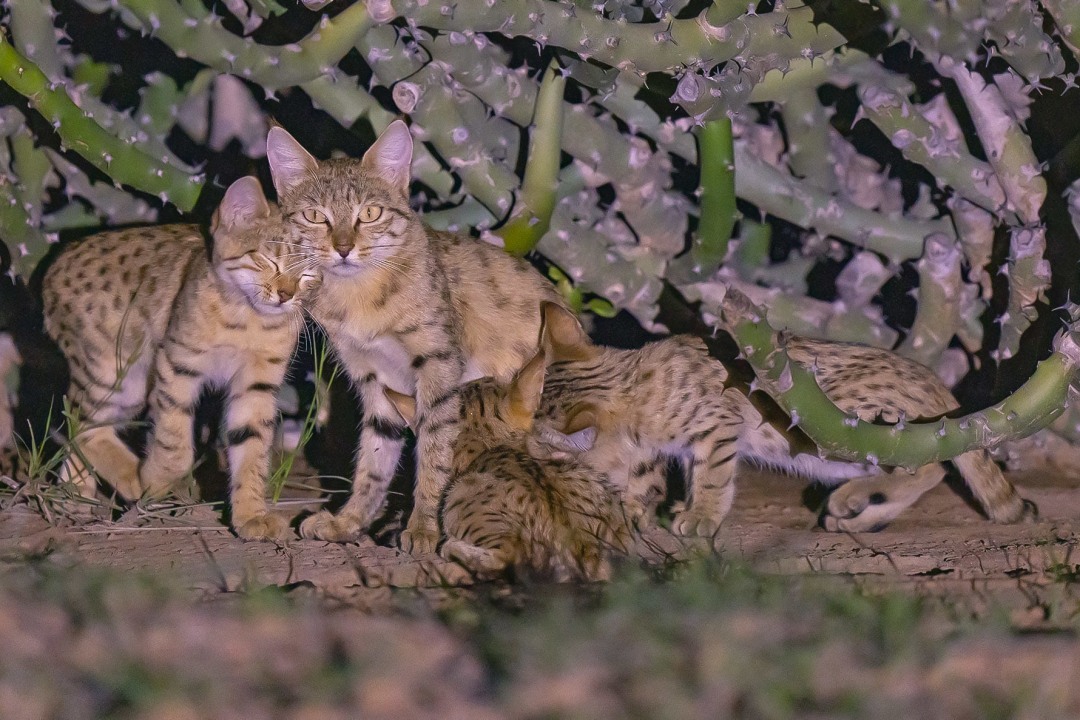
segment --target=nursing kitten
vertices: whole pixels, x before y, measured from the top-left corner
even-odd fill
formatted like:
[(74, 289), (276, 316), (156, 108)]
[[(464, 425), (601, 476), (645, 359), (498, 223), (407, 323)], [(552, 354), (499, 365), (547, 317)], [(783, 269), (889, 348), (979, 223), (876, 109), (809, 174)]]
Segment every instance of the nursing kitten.
[[(616, 492), (603, 474), (595, 472), (568, 455), (539, 460), (530, 455), (525, 445), (543, 389), (545, 361), (540, 353), (509, 383), (500, 383), (489, 377), (474, 381), (462, 387), (461, 428), (454, 445), (453, 472), (442, 499), (440, 517), (446, 538), (440, 553), (483, 577), (495, 576), (507, 568), (554, 577), (557, 581), (606, 579), (610, 574), (610, 554), (627, 552), (630, 544), (630, 527)], [(409, 423), (415, 419), (415, 399), (387, 390), (387, 395)]]
[[(233, 526), (243, 539), (281, 539), (290, 534), (285, 519), (269, 513), (264, 494), (270, 448), (277, 417), (275, 399), (303, 323), (301, 304), (317, 284), (318, 276), (295, 258), (283, 241), (280, 212), (267, 203), (257, 179), (245, 176), (229, 187), (211, 225), (212, 250), (208, 256), (204, 234), (195, 226), (171, 225), (104, 232), (84, 239), (64, 251), (43, 277), (45, 329), (57, 342), (71, 366), (70, 398), (82, 423), (60, 476), (92, 498), (96, 476), (110, 483), (125, 500), (163, 495), (190, 471), (194, 460), (193, 415), (197, 400), (205, 386), (223, 387), (228, 393), (225, 424), (231, 480), (230, 493)], [(138, 418), (147, 408), (152, 429), (142, 463), (117, 435), (117, 427)]]
[(268, 159), (291, 240), (323, 271), (324, 281), (310, 308), (310, 315), (324, 328), (338, 358), (363, 400), (364, 416), (352, 495), (337, 516), (324, 511), (307, 518), (300, 527), (302, 536), (340, 542), (355, 538), (380, 514), (403, 447), (403, 423), (382, 388), (417, 397), (418, 464), (414, 508), (400, 542), (404, 550), (433, 551), (439, 539), (437, 505), (451, 473), (453, 444), (459, 430), (460, 383), (488, 375), (507, 382), (538, 350), (540, 301), (562, 302), (551, 284), (526, 262), (482, 241), (426, 228), (408, 203), (413, 140), (404, 122), (394, 121), (361, 159), (316, 160), (282, 128), (272, 128), (268, 137)]
[[(852, 462), (822, 459), (813, 444), (786, 430), (787, 417), (774, 425), (764, 417), (742, 388), (728, 386), (728, 373), (696, 337), (673, 337), (649, 344), (638, 350), (620, 350), (593, 345), (573, 315), (554, 304), (543, 307), (545, 342), (552, 352), (532, 452), (542, 456), (546, 447), (578, 451), (580, 460), (608, 476), (623, 490), (630, 514), (642, 518), (662, 476), (657, 456), (689, 457), (687, 507), (675, 516), (674, 530), (684, 535), (714, 535), (731, 506), (738, 459), (830, 484), (847, 483), (832, 494), (822, 522), (829, 530), (864, 531), (882, 527), (943, 479), (945, 471), (940, 462), (924, 466), (911, 473)], [(790, 358), (802, 366), (815, 369), (819, 386), (839, 408), (866, 421), (933, 418), (955, 409), (958, 403), (929, 368), (885, 350), (854, 344), (791, 337), (785, 346)], [(965, 453), (952, 461), (991, 520), (1004, 523), (1020, 520), (1033, 506), (1020, 497), (985, 450)], [(575, 434), (585, 427), (596, 435), (576, 443)]]

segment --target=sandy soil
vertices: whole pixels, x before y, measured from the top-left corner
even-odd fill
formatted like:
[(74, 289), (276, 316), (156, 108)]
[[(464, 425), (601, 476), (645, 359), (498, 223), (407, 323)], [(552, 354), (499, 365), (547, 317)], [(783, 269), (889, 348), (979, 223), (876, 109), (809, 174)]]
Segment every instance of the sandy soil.
[[(926, 595), (946, 595), (979, 611), (992, 598), (1022, 611), (1038, 605), (1044, 586), (1059, 594), (1069, 583), (1053, 582), (1080, 572), (1080, 552), (1073, 556), (1080, 534), (1080, 494), (1063, 468), (1045, 466), (1010, 475), (1024, 496), (1038, 504), (1041, 518), (1035, 523), (1006, 526), (989, 523), (951, 487), (943, 485), (931, 491), (891, 526), (877, 533), (837, 534), (819, 529), (812, 505), (822, 500), (801, 481), (745, 469), (740, 473), (736, 503), (714, 546), (725, 558), (740, 559), (761, 572), (785, 574), (808, 573), (854, 576), (866, 583), (905, 588)], [(190, 587), (209, 592), (234, 590), (243, 585), (308, 585), (327, 595), (353, 596), (375, 586), (436, 587), (469, 583), (469, 577), (457, 567), (434, 556), (411, 556), (369, 540), (346, 546), (295, 538), (287, 547), (239, 541), (221, 522), (218, 512), (204, 505), (158, 517), (129, 513), (118, 521), (54, 526), (22, 504), (0, 511), (0, 557), (11, 563), (23, 557), (48, 554), (64, 560), (125, 570), (160, 571)], [(650, 532), (638, 548), (643, 557), (683, 556), (709, 549), (702, 543), (685, 543), (661, 529)], [(284, 511), (295, 513), (305, 508), (301, 500), (292, 500)]]
[[(1045, 467), (1012, 476), (1023, 494), (1041, 507), (1040, 521), (1018, 526), (993, 526), (948, 486), (937, 487), (891, 527), (874, 534), (832, 534), (817, 528), (814, 494), (797, 480), (748, 471), (741, 475), (735, 508), (716, 541), (716, 552), (758, 571), (749, 587), (705, 577), (660, 584), (621, 579), (605, 590), (600, 606), (529, 598), (529, 612), (491, 610), (492, 588), (469, 588), (466, 573), (434, 556), (414, 557), (369, 541), (345, 546), (296, 539), (286, 547), (238, 541), (208, 505), (148, 514), (130, 511), (118, 521), (53, 525), (21, 503), (0, 512), (0, 715), (14, 719), (107, 717), (182, 720), (201, 718), (395, 718), (678, 717), (709, 718), (1080, 717), (1080, 647), (1075, 638), (1080, 560), (1072, 558), (1080, 527), (1080, 498), (1068, 469)], [(656, 530), (641, 541), (638, 551), (650, 560), (710, 550)], [(306, 501), (294, 498), (283, 509), (298, 513)]]

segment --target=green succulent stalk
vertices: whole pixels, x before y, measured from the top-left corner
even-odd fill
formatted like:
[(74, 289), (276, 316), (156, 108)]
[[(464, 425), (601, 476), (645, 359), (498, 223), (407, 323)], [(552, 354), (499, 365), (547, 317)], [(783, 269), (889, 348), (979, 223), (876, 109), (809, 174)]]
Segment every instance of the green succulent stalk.
[[(875, 124), (890, 141), (908, 159), (925, 167), (940, 181), (952, 188), (966, 199), (988, 210), (996, 210), (1005, 203), (1005, 195), (990, 164), (974, 157), (965, 149), (959, 125), (948, 108), (944, 95), (938, 95), (932, 102), (919, 106), (912, 105), (903, 94), (873, 85), (866, 85), (859, 88), (862, 115)], [(931, 117), (939, 121), (932, 124)]]
[(815, 88), (811, 87), (791, 88), (785, 101), (779, 108), (788, 137), (788, 162), (793, 174), (830, 192), (835, 192), (839, 186), (834, 168), (830, 159), (829, 121), (826, 109), (820, 102)]
[(734, 162), (734, 148), (731, 119), (708, 121), (699, 132), (700, 204), (700, 219), (697, 233), (691, 245), (691, 253), (697, 273), (706, 277), (711, 275), (724, 260), (737, 218), (735, 187), (736, 169)]
[(1005, 439), (1025, 437), (1045, 427), (1062, 413), (1076, 392), (1069, 389), (1080, 363), (1080, 306), (1072, 306), (1072, 322), (1055, 340), (1053, 353), (1041, 363), (1028, 381), (1005, 400), (987, 409), (960, 417), (884, 425), (865, 422), (840, 410), (820, 389), (812, 371), (791, 361), (784, 350), (784, 339), (774, 331), (764, 319), (764, 314), (740, 293), (734, 292), (724, 299), (724, 321), (757, 374), (760, 385), (791, 417), (792, 423), (801, 429), (829, 456), (853, 461), (910, 468), (950, 459), (970, 450), (993, 447)]
[(506, 250), (512, 254), (522, 256), (531, 251), (548, 230), (557, 199), (556, 190), (560, 164), (565, 78), (554, 63), (545, 73), (538, 92), (527, 162), (517, 208), (508, 223), (496, 233), (502, 238)]
[(198, 16), (187, 13), (176, 0), (122, 0), (121, 6), (141, 22), (143, 30), (156, 36), (170, 46), (204, 64), (255, 82), (268, 89), (278, 89), (300, 84), (318, 77), (334, 67), (372, 24), (364, 2), (356, 2), (333, 18), (324, 17), (318, 28), (301, 41), (281, 48), (262, 46), (239, 37), (221, 27), (209, 13), (201, 12)]
[(1052, 18), (1063, 40), (1076, 57), (1080, 60), (1080, 5), (1070, 0), (1041, 0), (1041, 5)]
[(508, 36), (526, 36), (542, 44), (556, 45), (623, 70), (631, 70), (641, 74), (727, 61), (743, 53), (760, 58), (772, 53), (777, 63), (802, 57), (805, 52), (820, 55), (844, 43), (844, 38), (830, 26), (814, 26), (812, 10), (793, 2), (788, 4), (789, 10), (744, 16), (747, 4), (736, 0), (717, 2), (697, 18), (679, 19), (667, 18), (655, 23), (628, 23), (608, 19), (587, 10), (578, 11), (574, 5), (546, 0), (500, 0), (497, 13), (485, 3), (419, 2), (415, 0), (380, 0), (372, 3), (372, 13), (377, 22), (387, 22), (396, 17), (405, 17), (418, 25), (446, 31), (473, 32), (499, 32)]
[(842, 238), (860, 247), (876, 251), (896, 261), (918, 258), (921, 254), (925, 237), (938, 232), (954, 238), (954, 232), (948, 219), (920, 220), (903, 217), (893, 217), (857, 206), (824, 190), (797, 180), (754, 156), (748, 149), (735, 145), (736, 191), (739, 196), (755, 204), (763, 211), (806, 228)]
[(919, 275), (917, 315), (904, 344), (897, 351), (930, 367), (939, 358), (959, 331), (962, 323), (961, 312), (961, 252), (954, 240), (942, 235), (934, 235), (927, 238), (925, 252), (916, 265)]
[(184, 210), (191, 210), (202, 188), (201, 179), (171, 165), (161, 162), (137, 149), (134, 145), (112, 135), (72, 101), (67, 92), (50, 81), (39, 68), (24, 57), (0, 33), (0, 79), (26, 98), (32, 107), (50, 121), (67, 147), (76, 152), (118, 182), (147, 193), (156, 195)]

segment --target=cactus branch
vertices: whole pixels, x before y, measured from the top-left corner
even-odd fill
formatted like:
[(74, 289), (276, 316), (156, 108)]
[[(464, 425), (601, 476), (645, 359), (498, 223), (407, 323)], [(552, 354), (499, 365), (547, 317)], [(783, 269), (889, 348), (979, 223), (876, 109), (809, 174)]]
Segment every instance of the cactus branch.
[(1004, 191), (1009, 206), (1020, 218), (1022, 223), (1030, 225), (1038, 222), (1039, 211), (1046, 195), (1046, 183), (1040, 172), (1039, 164), (1033, 152), (1030, 140), (1011, 113), (999, 87), (994, 83), (987, 83), (983, 78), (952, 58), (942, 56), (936, 64), (940, 72), (955, 82), (970, 113), (981, 143)]
[(1080, 5), (1073, 0), (1041, 0), (1041, 5), (1052, 18), (1063, 40), (1076, 57), (1080, 61)]
[(691, 246), (691, 256), (698, 272), (703, 276), (710, 276), (724, 259), (737, 217), (735, 190), (736, 169), (734, 165), (734, 149), (731, 119), (723, 119), (706, 122), (699, 135), (699, 154), (701, 201), (700, 219), (697, 233)]
[[(767, 39), (768, 51), (792, 60), (806, 53), (820, 55), (843, 44), (845, 40), (837, 31), (826, 25), (814, 26), (811, 8), (798, 6), (787, 11), (776, 10), (766, 15), (742, 15), (747, 5), (737, 0), (719, 1), (697, 18), (683, 19), (667, 18), (654, 23), (629, 23), (604, 18), (598, 14), (574, 11), (573, 5), (545, 0), (500, 0), (498, 13), (482, 2), (452, 3), (443, 1), (395, 0), (368, 0), (374, 17), (383, 23), (399, 15), (420, 26), (446, 31), (499, 32), (508, 36), (525, 36), (539, 42), (557, 45), (615, 67), (640, 73), (656, 72), (704, 64), (713, 65), (735, 58), (758, 38)], [(785, 23), (785, 35), (773, 30), (780, 23)]]
[(518, 205), (508, 223), (498, 231), (508, 252), (521, 256), (531, 251), (550, 226), (551, 216), (556, 204), (556, 186), (561, 156), (561, 144), (565, 79), (553, 63), (545, 73), (538, 93), (527, 162)]
[[(352, 78), (340, 77), (321, 77), (307, 82), (300, 86), (311, 99), (314, 105), (328, 114), (344, 126), (349, 127), (361, 117), (366, 117), (377, 134), (382, 132), (396, 116), (383, 109), (375, 98), (360, 87)], [(413, 176), (429, 187), (441, 197), (450, 196), (456, 181), (431, 155), (423, 145), (418, 145), (415, 151), (412, 168)]]
[(935, 232), (955, 236), (948, 220), (925, 221), (890, 217), (884, 214), (861, 208), (826, 191), (798, 181), (754, 156), (749, 149), (735, 144), (736, 190), (739, 196), (753, 203), (766, 212), (792, 223), (838, 237), (896, 260), (916, 258), (921, 254), (925, 237)]
[(154, 194), (184, 210), (191, 210), (203, 185), (199, 179), (173, 166), (160, 162), (109, 133), (73, 102), (65, 90), (54, 87), (39, 68), (24, 57), (0, 33), (0, 79), (29, 100), (30, 105), (53, 124), (64, 143), (115, 180), (147, 193)]
[(950, 186), (964, 198), (988, 210), (995, 211), (1005, 203), (1005, 195), (990, 164), (975, 158), (962, 146), (962, 135), (959, 126), (948, 107), (944, 95), (937, 95), (933, 101), (921, 107), (915, 107), (902, 94), (874, 85), (862, 85), (859, 90), (862, 114), (881, 130), (894, 146), (898, 148), (906, 158), (925, 167), (941, 181)]
[(926, 247), (922, 257), (916, 264), (919, 276), (917, 314), (909, 335), (897, 351), (927, 366), (933, 365), (941, 356), (959, 330), (962, 322), (961, 313), (961, 252), (956, 241), (942, 235), (932, 235), (926, 239)]
[(869, 423), (847, 414), (834, 405), (819, 387), (812, 371), (791, 361), (784, 349), (784, 342), (763, 319), (764, 315), (742, 295), (732, 295), (724, 300), (724, 320), (767, 392), (788, 412), (792, 419), (827, 455), (848, 460), (911, 468), (948, 459), (978, 448), (990, 448), (1008, 438), (1024, 437), (1046, 426), (1062, 413), (1075, 391), (1070, 391), (1070, 383), (1080, 365), (1080, 346), (1077, 342), (1080, 325), (1075, 312), (1067, 330), (1056, 338), (1054, 352), (1040, 364), (1027, 382), (1005, 400), (987, 409), (960, 417), (882, 425)]
[(122, 0), (121, 5), (140, 21), (143, 30), (153, 34), (178, 52), (184, 52), (194, 59), (216, 69), (256, 82), (268, 89), (285, 88), (314, 79), (339, 62), (372, 24), (364, 3), (358, 1), (333, 18), (324, 17), (318, 28), (300, 42), (279, 48), (266, 47), (228, 32), (209, 14), (202, 10), (197, 17), (184, 10), (193, 6), (190, 2), (182, 6), (174, 0)]

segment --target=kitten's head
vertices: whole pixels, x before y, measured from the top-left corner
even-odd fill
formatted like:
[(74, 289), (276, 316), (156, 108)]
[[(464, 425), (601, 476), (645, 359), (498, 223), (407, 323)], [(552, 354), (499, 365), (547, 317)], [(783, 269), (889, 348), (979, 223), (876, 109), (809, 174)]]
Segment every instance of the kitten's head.
[[(454, 449), (454, 471), (461, 472), (485, 449), (503, 445), (522, 447), (532, 427), (542, 394), (546, 364), (544, 354), (539, 353), (525, 365), (509, 383), (500, 383), (489, 377), (471, 381), (461, 387), (461, 428)], [(413, 426), (416, 419), (415, 398), (387, 389), (386, 394), (406, 422)]]
[(234, 182), (228, 189), (211, 222), (213, 245), (212, 255), (214, 271), (225, 286), (241, 294), (256, 311), (265, 314), (276, 314), (299, 311), (319, 280), (318, 272), (283, 241), (284, 226), (281, 213), (267, 201), (257, 178), (246, 176)]
[(405, 123), (399, 120), (391, 123), (361, 159), (316, 160), (284, 128), (272, 127), (267, 138), (267, 154), (275, 187), (292, 239), (328, 273), (338, 276), (352, 276), (374, 267), (396, 267), (394, 257), (418, 221), (409, 204), (409, 187), (413, 140)]
[[(595, 442), (602, 411), (591, 403), (578, 401), (575, 397), (559, 394), (549, 397), (535, 418), (526, 445), (530, 454), (539, 459), (566, 459), (591, 450)], [(573, 373), (578, 362), (586, 363), (583, 371), (590, 372), (591, 364), (603, 351), (594, 344), (573, 312), (562, 305), (545, 300), (540, 306), (541, 322), (539, 342), (550, 364), (554, 364), (556, 373)]]

